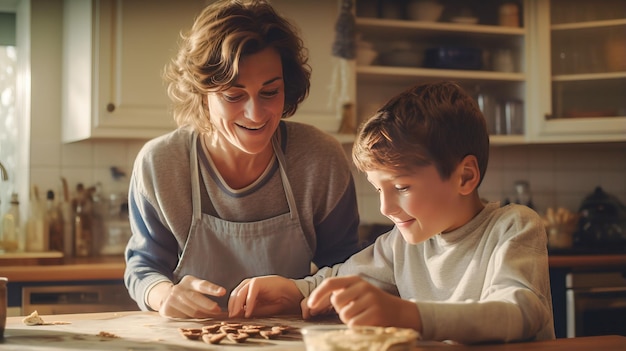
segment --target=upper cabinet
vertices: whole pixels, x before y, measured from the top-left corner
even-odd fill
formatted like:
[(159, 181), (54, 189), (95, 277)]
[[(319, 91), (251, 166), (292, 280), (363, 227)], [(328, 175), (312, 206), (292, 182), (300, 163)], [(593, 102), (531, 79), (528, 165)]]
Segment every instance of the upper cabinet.
[[(195, 0), (160, 0), (140, 1), (118, 0), (64, 0), (63, 141), (69, 142), (87, 139), (110, 138), (151, 138), (168, 132), (176, 128), (171, 112), (170, 103), (162, 77), (163, 68), (177, 52), (180, 32), (191, 27), (195, 16), (211, 1)], [(309, 63), (313, 68), (310, 94), (300, 107), (293, 119), (312, 124), (330, 132), (337, 130), (339, 123), (337, 109), (331, 105), (329, 84), (337, 64), (330, 51), (334, 37), (334, 26), (338, 10), (337, 0), (302, 1), (272, 0), (276, 9), (296, 24), (309, 51)]]
[(533, 27), (536, 31), (533, 36), (535, 50), (533, 84), (538, 87), (533, 98), (537, 102), (531, 116), (531, 131), (533, 140), (550, 142), (626, 141), (626, 0), (589, 1), (585, 0), (542, 0), (528, 2), (532, 9)]
[(453, 80), (458, 82), (475, 96), (487, 120), (492, 144), (522, 143), (526, 141), (525, 125), (527, 107), (527, 56), (529, 52), (523, 2), (501, 1), (448, 1), (421, 0), (393, 1), (359, 0), (356, 7), (357, 40), (356, 87), (357, 114), (360, 121), (368, 117), (389, 98), (409, 86), (429, 81)]
[(205, 4), (201, 1), (194, 0), (176, 1), (174, 8), (171, 0), (133, 1), (111, 0), (64, 0), (63, 102), (63, 119), (62, 140), (66, 142), (95, 138), (150, 138), (167, 132), (175, 128), (164, 83), (161, 78), (164, 67), (175, 54), (180, 31), (190, 27), (195, 16)]
[(357, 0), (356, 5), (357, 26), (356, 95), (358, 119), (362, 120), (368, 117), (389, 98), (410, 85), (435, 80), (455, 80), (474, 95), (486, 118), (493, 144), (560, 142), (598, 142), (626, 140), (626, 0), (606, 0), (595, 2), (584, 0), (493, 0), (477, 1), (449, 0), (407, 0), (399, 1)]

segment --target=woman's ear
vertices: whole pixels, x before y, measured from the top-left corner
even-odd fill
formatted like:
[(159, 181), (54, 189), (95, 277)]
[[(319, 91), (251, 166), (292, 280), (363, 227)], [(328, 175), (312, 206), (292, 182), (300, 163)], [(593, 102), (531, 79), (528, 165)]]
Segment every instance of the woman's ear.
[(466, 155), (462, 160), (458, 166), (461, 176), (460, 178), (459, 191), (462, 195), (468, 195), (472, 193), (477, 187), (480, 182), (481, 174), (478, 165), (477, 158), (473, 155)]

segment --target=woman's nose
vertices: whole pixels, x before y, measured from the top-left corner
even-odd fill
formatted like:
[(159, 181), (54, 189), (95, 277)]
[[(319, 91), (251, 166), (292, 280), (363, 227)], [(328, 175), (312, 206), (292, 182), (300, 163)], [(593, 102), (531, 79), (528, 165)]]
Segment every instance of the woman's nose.
[(245, 105), (245, 117), (253, 121), (257, 121), (262, 119), (262, 107), (260, 101), (254, 98), (249, 98)]

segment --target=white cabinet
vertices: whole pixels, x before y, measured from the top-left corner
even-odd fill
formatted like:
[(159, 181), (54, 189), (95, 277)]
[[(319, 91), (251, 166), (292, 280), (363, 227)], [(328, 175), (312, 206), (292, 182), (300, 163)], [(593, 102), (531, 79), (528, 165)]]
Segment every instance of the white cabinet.
[(533, 46), (536, 52), (533, 64), (535, 70), (531, 83), (538, 88), (533, 92), (536, 102), (531, 113), (530, 130), (533, 140), (544, 142), (597, 142), (626, 140), (626, 0), (587, 1), (577, 0), (540, 0), (528, 2), (532, 9)]
[(359, 46), (372, 46), (379, 54), (372, 64), (360, 64), (357, 57), (356, 74), (356, 95), (358, 120), (362, 121), (392, 96), (411, 85), (429, 81), (446, 80), (456, 81), (476, 96), (487, 96), (491, 112), (484, 111), (490, 125), (491, 144), (526, 143), (526, 133), (522, 130), (507, 132), (504, 127), (506, 123), (504, 105), (522, 105), (516, 112), (523, 129), (528, 92), (527, 77), (528, 31), (524, 23), (524, 8), (521, 3), (516, 5), (518, 26), (508, 26), (500, 25), (497, 5), (472, 2), (472, 7), (462, 2), (453, 9), (452, 2), (439, 1), (445, 7), (438, 21), (424, 21), (411, 19), (411, 15), (403, 9), (388, 8), (397, 2), (384, 2), (361, 0), (357, 2), (357, 31), (360, 37)]
[(64, 0), (64, 24), (62, 141), (67, 142), (98, 138), (150, 138), (167, 132), (175, 128), (164, 83), (161, 78), (162, 69), (175, 54), (180, 31), (190, 27), (195, 16), (205, 4), (201, 1), (193, 0), (176, 1), (164, 0), (138, 1), (107, 0)]

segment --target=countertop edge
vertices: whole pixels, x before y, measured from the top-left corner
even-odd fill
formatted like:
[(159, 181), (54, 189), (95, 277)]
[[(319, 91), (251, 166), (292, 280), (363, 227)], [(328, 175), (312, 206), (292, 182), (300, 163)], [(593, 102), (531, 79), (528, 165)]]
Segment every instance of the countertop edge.
[(125, 262), (108, 262), (104, 263), (86, 263), (58, 265), (40, 266), (6, 266), (0, 267), (2, 272), (0, 275), (7, 277), (9, 282), (36, 282), (59, 281), (78, 281), (101, 280), (118, 280), (123, 279), (125, 267)]
[(592, 255), (549, 255), (549, 268), (555, 268), (601, 268), (607, 267), (610, 268), (626, 268), (626, 254), (596, 254)]
[[(63, 264), (19, 266), (0, 266), (0, 276), (7, 277), (10, 282), (35, 282), (68, 281), (111, 280), (119, 280), (123, 279), (125, 268), (124, 259), (86, 260), (70, 261)], [(580, 269), (590, 269), (609, 268), (626, 269), (626, 254), (615, 254), (599, 255), (549, 255), (549, 268)]]

